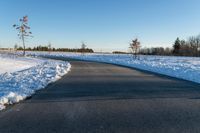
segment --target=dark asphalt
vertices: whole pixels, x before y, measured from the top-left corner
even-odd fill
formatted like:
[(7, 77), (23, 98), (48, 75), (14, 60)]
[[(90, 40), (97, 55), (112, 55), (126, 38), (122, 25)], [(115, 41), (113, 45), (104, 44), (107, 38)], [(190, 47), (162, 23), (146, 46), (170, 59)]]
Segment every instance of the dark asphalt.
[(0, 133), (200, 133), (200, 85), (190, 82), (178, 80), (171, 78), (150, 73), (146, 73), (133, 69), (107, 64), (90, 62), (76, 61), (71, 60), (72, 68), (70, 72), (60, 80), (35, 94), (32, 98), (9, 107), (0, 113)]

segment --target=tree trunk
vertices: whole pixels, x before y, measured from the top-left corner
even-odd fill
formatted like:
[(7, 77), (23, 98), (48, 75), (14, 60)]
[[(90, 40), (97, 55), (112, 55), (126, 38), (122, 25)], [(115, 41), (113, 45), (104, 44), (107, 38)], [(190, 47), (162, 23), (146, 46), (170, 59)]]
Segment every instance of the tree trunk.
[(24, 35), (22, 35), (23, 48), (23, 56), (25, 56), (25, 44)]

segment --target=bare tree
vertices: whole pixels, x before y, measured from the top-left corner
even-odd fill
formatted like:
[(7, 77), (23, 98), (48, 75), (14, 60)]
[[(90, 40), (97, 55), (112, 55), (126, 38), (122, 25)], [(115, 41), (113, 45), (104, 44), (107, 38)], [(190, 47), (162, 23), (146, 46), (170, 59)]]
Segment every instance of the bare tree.
[(82, 50), (86, 49), (87, 46), (86, 46), (85, 42), (82, 42), (81, 47), (81, 49), (84, 49)]
[(141, 45), (137, 38), (133, 40), (132, 40), (130, 44), (130, 47), (128, 48), (130, 48), (134, 58), (136, 59), (137, 57), (138, 52), (139, 54), (139, 50), (141, 46)]
[(81, 47), (81, 51), (84, 56), (84, 54), (85, 50), (87, 46), (86, 46), (85, 42), (82, 42)]
[(48, 47), (49, 55), (52, 49), (52, 45), (49, 41)]
[(28, 16), (24, 16), (23, 18), (19, 20), (20, 22), (20, 24), (14, 24), (13, 27), (18, 31), (18, 35), (21, 40), (22, 40), (23, 46), (23, 56), (25, 56), (25, 48), (26, 50), (25, 42), (25, 38), (29, 37), (33, 37), (31, 36), (32, 34), (32, 32), (30, 32), (30, 27), (28, 25)]
[(199, 51), (198, 50), (200, 46), (200, 35), (196, 36), (193, 36), (188, 39), (188, 42), (193, 50), (193, 52), (195, 56), (199, 56)]
[(14, 50), (17, 51), (18, 47), (18, 45), (16, 43), (14, 46)]

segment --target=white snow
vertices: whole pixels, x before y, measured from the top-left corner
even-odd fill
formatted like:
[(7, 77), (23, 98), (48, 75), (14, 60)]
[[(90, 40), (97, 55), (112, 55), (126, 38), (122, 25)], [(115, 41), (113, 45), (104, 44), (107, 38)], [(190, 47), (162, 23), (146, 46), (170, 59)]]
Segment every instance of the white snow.
[(39, 62), (37, 62), (38, 60), (33, 61), (33, 59), (27, 58), (18, 58), (17, 56), (6, 54), (7, 55), (3, 54), (0, 54), (0, 74), (7, 72), (13, 72), (23, 70), (31, 67), (36, 65)]
[(133, 55), (128, 55), (118, 54), (120, 55), (112, 54), (84, 54), (84, 55), (76, 53), (53, 53), (49, 54), (45, 52), (30, 52), (31, 55), (42, 56), (50, 56), (65, 57), (78, 59), (92, 61), (104, 62), (109, 63), (121, 65), (149, 71), (178, 78), (198, 83), (200, 83), (200, 58), (196, 57), (184, 57), (164, 56), (140, 56), (140, 59), (134, 60), (132, 56)]
[(11, 104), (16, 103), (32, 95), (35, 91), (43, 88), (47, 86), (48, 84), (57, 80), (65, 74), (70, 70), (71, 66), (68, 62), (52, 60), (31, 58), (29, 57), (20, 57), (12, 55), (10, 55), (0, 54), (0, 106), (0, 110), (4, 109), (6, 104)]

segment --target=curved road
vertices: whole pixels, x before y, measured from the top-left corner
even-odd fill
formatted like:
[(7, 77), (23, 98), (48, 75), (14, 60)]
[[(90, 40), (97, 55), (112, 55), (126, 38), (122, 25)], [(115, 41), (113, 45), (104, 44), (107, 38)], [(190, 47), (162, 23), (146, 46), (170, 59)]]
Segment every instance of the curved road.
[(147, 73), (132, 69), (108, 64), (71, 60), (72, 70), (60, 80), (55, 83), (48, 86), (47, 88), (37, 92), (33, 97), (18, 104), (13, 105), (0, 113), (0, 133), (83, 133), (200, 133), (200, 85), (193, 83), (175, 79), (150, 73)]

